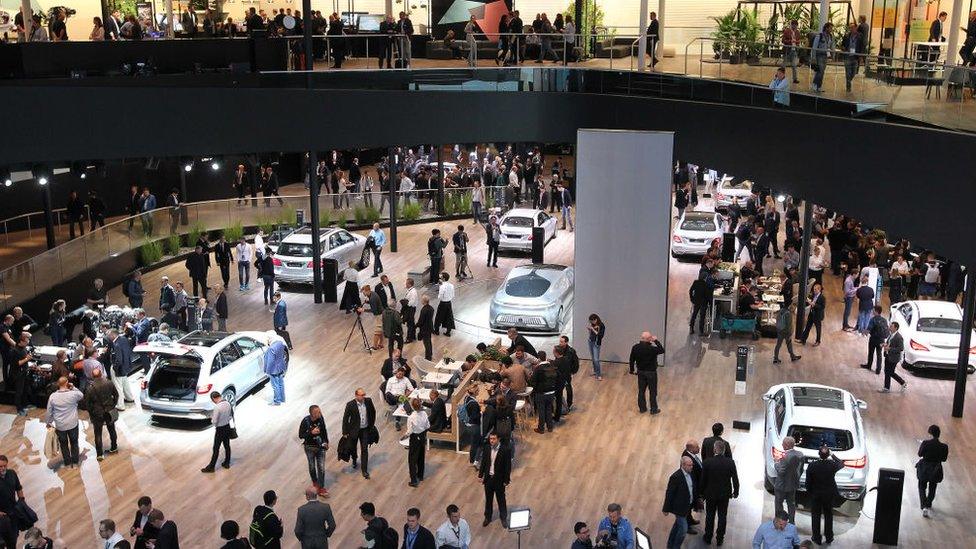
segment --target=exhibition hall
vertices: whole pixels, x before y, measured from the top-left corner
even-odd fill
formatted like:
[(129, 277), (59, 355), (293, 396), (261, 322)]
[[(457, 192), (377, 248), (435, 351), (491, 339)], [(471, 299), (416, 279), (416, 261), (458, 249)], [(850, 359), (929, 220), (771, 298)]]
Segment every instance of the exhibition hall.
[(568, 0), (213, 2), (86, 0), (58, 6), (26, 1), (0, 4), (0, 103), (8, 106), (0, 169), (0, 549), (359, 548), (657, 548), (970, 547), (976, 530), (961, 510), (973, 505), (970, 415), (976, 358), (971, 232), (962, 210), (976, 195), (965, 179), (975, 126), (976, 12), (961, 0), (705, 0)]

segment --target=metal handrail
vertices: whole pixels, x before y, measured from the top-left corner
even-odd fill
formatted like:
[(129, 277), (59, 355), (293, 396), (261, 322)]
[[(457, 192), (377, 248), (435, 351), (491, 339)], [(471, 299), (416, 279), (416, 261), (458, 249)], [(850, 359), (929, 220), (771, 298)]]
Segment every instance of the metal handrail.
[[(9, 225), (18, 220), (24, 218), (27, 220), (27, 226), (28, 238), (32, 237), (33, 228), (31, 225), (31, 216), (44, 216), (45, 211), (33, 211), (0, 220), (0, 224), (2, 224), (5, 238), (5, 244), (9, 244), (10, 232)], [(57, 226), (61, 226), (61, 214), (66, 212), (68, 208), (58, 208), (50, 210)], [(90, 208), (88, 204), (85, 204), (86, 215), (90, 218)]]

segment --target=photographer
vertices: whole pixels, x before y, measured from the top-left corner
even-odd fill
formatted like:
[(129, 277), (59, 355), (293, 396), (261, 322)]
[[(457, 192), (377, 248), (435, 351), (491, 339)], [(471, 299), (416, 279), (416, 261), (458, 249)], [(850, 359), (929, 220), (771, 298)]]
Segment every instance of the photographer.
[(312, 404), (309, 408), (309, 413), (301, 422), (299, 430), (299, 437), (303, 442), (303, 446), (308, 462), (309, 472), (313, 485), (317, 489), (320, 496), (328, 496), (328, 491), (324, 488), (325, 471), (324, 458), (329, 446), (329, 440), (326, 425), (319, 406)]
[(629, 520), (622, 516), (622, 507), (617, 503), (610, 503), (607, 508), (608, 515), (602, 519), (598, 527), (597, 547), (613, 547), (619, 549), (634, 549), (634, 532)]

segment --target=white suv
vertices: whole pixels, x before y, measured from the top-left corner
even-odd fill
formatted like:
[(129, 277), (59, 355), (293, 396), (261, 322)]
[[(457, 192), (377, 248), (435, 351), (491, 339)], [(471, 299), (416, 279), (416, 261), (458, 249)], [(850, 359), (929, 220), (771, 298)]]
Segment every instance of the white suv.
[[(287, 235), (281, 242), (273, 259), (275, 278), (279, 283), (311, 284), (313, 280), (312, 259), (312, 231), (310, 227), (302, 227)], [(321, 259), (337, 259), (340, 280), (349, 261), (368, 260), (368, 255), (364, 254), (366, 238), (358, 234), (351, 233), (341, 228), (331, 227), (319, 229)]]
[(825, 444), (845, 465), (835, 476), (840, 495), (846, 500), (862, 500), (866, 492), (866, 486), (869, 470), (865, 434), (860, 411), (867, 408), (865, 403), (844, 390), (823, 385), (800, 383), (779, 384), (770, 388), (763, 397), (765, 404), (765, 433), (764, 442), (765, 484), (766, 490), (772, 492), (775, 474), (775, 462), (784, 455), (782, 439), (791, 435), (796, 441), (795, 448), (804, 455), (804, 464), (800, 482), (800, 490), (804, 491), (806, 465), (818, 459), (819, 449)]

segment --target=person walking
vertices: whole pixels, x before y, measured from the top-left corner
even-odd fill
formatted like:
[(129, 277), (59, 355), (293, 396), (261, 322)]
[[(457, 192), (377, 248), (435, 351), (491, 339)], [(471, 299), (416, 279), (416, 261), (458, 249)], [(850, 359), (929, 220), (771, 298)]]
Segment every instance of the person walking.
[(125, 283), (125, 294), (130, 308), (142, 308), (144, 299), (146, 292), (141, 282), (142, 276), (141, 270), (136, 269)]
[(239, 291), (245, 291), (249, 288), (250, 270), (250, 266), (252, 259), (252, 248), (242, 235), (236, 247), (238, 272), (239, 278)]
[[(264, 285), (263, 293), (264, 303), (265, 306), (269, 305), (273, 297), (275, 284), (273, 251), (269, 247), (264, 249), (261, 256), (258, 260), (260, 267), (258, 271)], [(255, 251), (259, 248), (255, 245)]]
[(419, 509), (414, 507), (407, 510), (407, 518), (402, 530), (403, 534), (402, 549), (436, 549), (437, 547), (433, 534), (425, 527), (420, 524), (421, 513)]
[(541, 434), (547, 431), (551, 433), (554, 426), (554, 416), (555, 400), (560, 393), (560, 375), (555, 365), (548, 361), (544, 351), (539, 351), (537, 355), (539, 362), (534, 366), (532, 375), (531, 384), (534, 389), (535, 405), (538, 421), (535, 432)]
[(339, 310), (344, 310), (346, 314), (350, 314), (363, 304), (359, 297), (360, 291), (358, 280), (359, 276), (359, 272), (356, 265), (356, 261), (350, 260), (346, 269), (343, 272), (344, 287), (342, 296), (339, 305)]
[(814, 283), (807, 301), (808, 316), (805, 328), (799, 340), (800, 344), (805, 345), (812, 327), (816, 329), (816, 338), (814, 346), (819, 346), (821, 342), (821, 331), (822, 323), (825, 313), (825, 308), (826, 300), (823, 294), (823, 287), (820, 282)]
[(432, 335), (434, 332), (434, 318), (435, 314), (434, 309), (429, 303), (430, 299), (428, 294), (421, 295), (421, 307), (417, 322), (417, 337), (423, 342), (424, 348), (424, 355), (426, 360), (432, 360)]
[(45, 419), (48, 429), (55, 429), (63, 460), (62, 464), (68, 467), (77, 466), (79, 462), (78, 420), (78, 404), (83, 401), (84, 395), (70, 383), (66, 377), (60, 377), (58, 381), (58, 390), (49, 397)]
[(650, 332), (646, 331), (641, 334), (639, 342), (632, 347), (629, 359), (630, 373), (636, 373), (638, 380), (638, 395), (637, 400), (640, 413), (646, 413), (648, 409), (644, 396), (649, 392), (650, 396), (650, 414), (656, 414), (660, 413), (657, 400), (657, 378), (658, 356), (664, 353), (664, 348), (660, 341)]
[(680, 463), (680, 467), (669, 477), (662, 510), (666, 517), (669, 513), (674, 514), (675, 520), (669, 534), (666, 547), (670, 549), (679, 549), (688, 531), (687, 517), (695, 500), (694, 495), (694, 485), (691, 475), (693, 467), (693, 460), (687, 456), (682, 456)]
[(705, 322), (707, 312), (712, 300), (715, 285), (714, 274), (714, 263), (711, 258), (706, 257), (700, 270), (698, 278), (693, 282), (689, 288), (689, 296), (692, 306), (692, 313), (689, 323), (689, 329), (691, 334), (695, 333), (694, 325), (697, 317), (699, 325), (699, 331), (703, 336), (705, 333)]
[(229, 314), (228, 299), (223, 285), (217, 284), (214, 288), (214, 293), (213, 300), (214, 304), (213, 309), (215, 315), (217, 319), (217, 328), (219, 332), (227, 332), (226, 322)]
[(928, 429), (929, 439), (920, 442), (918, 453), (919, 459), (915, 466), (918, 479), (918, 488), (922, 515), (927, 518), (931, 516), (932, 510), (932, 504), (935, 497), (938, 484), (942, 482), (944, 475), (942, 463), (947, 462), (949, 447), (940, 440), (941, 430), (938, 425), (931, 425)]
[(69, 240), (75, 239), (75, 226), (77, 225), (80, 236), (84, 236), (85, 232), (84, 228), (85, 206), (75, 190), (70, 190), (66, 207), (66, 211), (69, 223)]
[(405, 296), (401, 301), (401, 317), (406, 325), (406, 343), (410, 343), (416, 340), (416, 313), (418, 305), (418, 292), (415, 286), (415, 282), (413, 278), (407, 278), (405, 284), (406, 289)]
[(867, 362), (860, 365), (860, 367), (868, 370), (872, 370), (872, 363), (876, 362), (875, 374), (881, 374), (883, 355), (882, 350), (882, 346), (888, 338), (889, 334), (889, 327), (888, 322), (882, 314), (882, 309), (880, 305), (874, 305), (873, 314), (868, 323), (867, 331), (869, 335), (868, 346), (868, 355)]
[(408, 468), (410, 477), (409, 486), (416, 488), (424, 478), (425, 454), (427, 439), (427, 433), (430, 428), (430, 423), (428, 415), (421, 404), (420, 399), (415, 398), (410, 401), (412, 411), (407, 420), (407, 428), (404, 438), (408, 440)]
[(901, 386), (901, 391), (904, 392), (907, 388), (907, 382), (895, 371), (902, 359), (904, 348), (903, 338), (899, 331), (899, 322), (892, 322), (890, 325), (890, 335), (883, 347), (884, 355), (884, 385), (878, 392), (887, 393), (890, 391), (890, 385), (891, 379), (895, 379)]
[(849, 25), (847, 33), (842, 37), (841, 48), (844, 58), (846, 90), (850, 94), (852, 90), (852, 81), (856, 75), (860, 65), (861, 51), (863, 47), (862, 42), (863, 38), (858, 31), (857, 23), (852, 21)]
[[(469, 67), (475, 67), (477, 64), (478, 47), (477, 42), (477, 16), (471, 15), (469, 20), (464, 27), (465, 39), (468, 50), (467, 62)], [(496, 57), (496, 64), (498, 62)]]
[(384, 271), (381, 259), (382, 248), (386, 244), (387, 240), (385, 234), (381, 229), (379, 222), (373, 224), (371, 231), (368, 233), (368, 237), (373, 239), (370, 249), (374, 258), (373, 273), (373, 278), (378, 276)]
[(561, 180), (557, 185), (561, 208), (562, 220), (562, 229), (565, 230), (568, 223), (570, 232), (574, 231), (573, 215), (572, 214), (573, 198), (571, 193)]
[(593, 371), (591, 375), (595, 376), (598, 381), (602, 381), (602, 375), (600, 359), (600, 353), (602, 345), (602, 341), (606, 331), (606, 328), (599, 315), (594, 313), (589, 315), (587, 328), (588, 332), (588, 343)]
[(201, 296), (207, 299), (208, 291), (207, 281), (210, 264), (209, 256), (200, 245), (197, 245), (193, 253), (189, 254), (184, 264), (192, 281), (192, 290), (194, 296)]
[(289, 356), (284, 341), (279, 337), (274, 336), (271, 332), (268, 332), (267, 342), (268, 346), (264, 354), (263, 369), (264, 373), (268, 375), (273, 393), (271, 405), (276, 406), (283, 404), (285, 400), (284, 378), (288, 368), (289, 362)]
[[(376, 411), (371, 399), (367, 397), (364, 389), (357, 388), (354, 395), (354, 399), (346, 403), (342, 421), (342, 428), (343, 436), (348, 437), (352, 450), (352, 466), (354, 470), (357, 466), (357, 461), (361, 464), (361, 471), (364, 478), (369, 480), (368, 463), (368, 446), (377, 441), (378, 437), (375, 426)], [(361, 459), (357, 460), (356, 449), (358, 443)]]
[(833, 525), (833, 501), (839, 495), (835, 479), (836, 473), (844, 468), (844, 463), (825, 445), (819, 449), (819, 459), (809, 464), (806, 470), (805, 487), (811, 502), (812, 539), (818, 545), (822, 545), (824, 540), (821, 534), (821, 516), (823, 519), (823, 532), (827, 544), (831, 544), (834, 538)]
[(832, 33), (833, 29), (833, 24), (827, 21), (819, 33), (817, 33), (813, 40), (811, 52), (811, 67), (815, 73), (812, 82), (812, 91), (818, 93), (822, 92), (823, 79), (827, 65), (827, 60), (834, 47), (834, 41)]
[(488, 435), (488, 441), (482, 451), (478, 477), (484, 486), (485, 498), (485, 507), (483, 527), (487, 527), (493, 521), (493, 503), (497, 501), (499, 516), (503, 526), (507, 524), (507, 507), (505, 490), (510, 481), (511, 464), (512, 458), (510, 449), (502, 444), (497, 433), (493, 432)]
[[(712, 455), (703, 461), (701, 476), (700, 494), (704, 497), (706, 511), (705, 526), (702, 540), (709, 545), (714, 531), (718, 545), (722, 545), (726, 531), (726, 524), (729, 500), (738, 497), (740, 485), (735, 464), (732, 458), (726, 455), (726, 443), (721, 440), (714, 440), (711, 450)], [(717, 529), (714, 529), (716, 513), (718, 517)]]
[(301, 549), (328, 549), (329, 545), (328, 540), (336, 530), (336, 524), (333, 513), (329, 505), (318, 500), (319, 492), (313, 487), (307, 487), (305, 491), (306, 503), (298, 508), (294, 532), (296, 537), (299, 541)]
[(103, 376), (102, 368), (95, 368), (92, 372), (92, 379), (85, 394), (84, 403), (92, 423), (97, 461), (104, 460), (102, 430), (103, 426), (107, 427), (110, 439), (110, 446), (107, 453), (113, 454), (118, 452), (116, 427), (115, 422), (118, 417), (118, 411), (114, 409), (119, 397), (117, 388)]
[(220, 445), (224, 447), (225, 458), (221, 465), (225, 469), (230, 469), (231, 453), (230, 439), (236, 438), (236, 428), (232, 425), (233, 419), (233, 408), (231, 403), (224, 399), (218, 391), (210, 392), (210, 398), (213, 404), (213, 410), (211, 416), (211, 422), (215, 427), (211, 461), (200, 471), (204, 473), (214, 473), (219, 453)]
[(471, 193), (473, 225), (475, 225), (481, 222), (481, 218), (485, 196), (484, 189), (479, 179), (473, 182), (473, 186)]
[(221, 233), (218, 242), (213, 246), (214, 258), (220, 270), (222, 282), (225, 288), (229, 285), (230, 277), (230, 266), (233, 262), (232, 245), (226, 241), (225, 234)]
[(274, 511), (274, 507), (278, 500), (277, 494), (272, 490), (268, 490), (263, 495), (263, 505), (259, 505), (254, 508), (250, 527), (251, 539), (254, 543), (254, 549), (281, 549), (281, 539), (284, 534), (283, 525), (281, 519)]
[(868, 326), (874, 306), (875, 298), (875, 290), (869, 285), (869, 276), (865, 275), (861, 277), (861, 283), (855, 292), (855, 296), (858, 302), (857, 331), (863, 335), (868, 335)]
[(798, 84), (797, 69), (799, 61), (798, 48), (800, 44), (800, 32), (798, 28), (798, 19), (792, 19), (787, 27), (783, 30), (781, 42), (784, 48), (781, 66), (781, 68), (790, 67), (792, 71), (792, 79), (794, 84)]
[(319, 496), (328, 497), (328, 490), (324, 487), (325, 477), (325, 454), (329, 447), (329, 442), (327, 428), (319, 406), (311, 405), (307, 416), (301, 420), (298, 437), (302, 440), (305, 453), (308, 462), (309, 472), (313, 485)]
[(452, 240), (454, 247), (454, 251), (456, 259), (456, 273), (455, 277), (459, 280), (469, 277), (467, 265), (467, 247), (469, 240), (469, 236), (464, 230), (464, 225), (457, 225), (458, 231), (452, 235)]
[(442, 271), (441, 266), (443, 258), (443, 250), (447, 245), (447, 241), (441, 237), (441, 231), (438, 229), (433, 229), (427, 244), (428, 256), (430, 260), (430, 284), (438, 284), (438, 275)]
[(112, 380), (117, 390), (118, 397), (116, 408), (120, 411), (125, 411), (125, 403), (130, 402), (134, 402), (134, 398), (129, 387), (128, 374), (131, 368), (132, 360), (132, 354), (130, 340), (126, 337), (121, 337), (117, 329), (110, 329), (108, 333), (108, 338), (112, 348), (111, 352)]
[(445, 328), (444, 336), (451, 337), (451, 332), (455, 326), (452, 304), (455, 294), (455, 289), (453, 284), (449, 282), (450, 277), (446, 271), (440, 274), (441, 283), (438, 289), (438, 304), (434, 320), (433, 331), (434, 335), (439, 335), (441, 325)]
[(500, 237), (501, 233), (497, 216), (491, 215), (488, 222), (485, 226), (487, 251), (487, 267), (493, 267), (497, 268), (498, 249), (500, 242)]
[(796, 507), (796, 492), (799, 487), (799, 480), (804, 460), (803, 455), (800, 451), (795, 449), (795, 439), (791, 436), (786, 436), (782, 442), (784, 453), (775, 463), (774, 494), (774, 509), (777, 513), (783, 509), (784, 501), (790, 524), (794, 522)]
[(653, 70), (658, 62), (658, 58), (656, 56), (656, 49), (659, 41), (660, 25), (656, 12), (649, 12), (649, 22), (646, 34), (647, 46), (646, 44), (647, 51), (646, 53), (651, 57), (651, 61), (647, 66)]
[(779, 357), (781, 346), (785, 342), (791, 361), (794, 362), (800, 359), (801, 355), (795, 354), (792, 343), (793, 333), (793, 309), (794, 307), (792, 303), (783, 303), (776, 315), (776, 331), (777, 339), (774, 351), (774, 356), (773, 363), (778, 364), (782, 362)]
[(280, 291), (276, 291), (273, 295), (272, 302), (274, 304), (273, 315), (273, 324), (275, 332), (284, 339), (289, 351), (294, 349), (293, 348), (289, 333), (287, 330), (288, 323), (287, 308), (287, 304), (283, 298)]
[(149, 514), (149, 522), (154, 528), (156, 535), (151, 544), (147, 543), (146, 547), (149, 549), (179, 549), (179, 538), (177, 524), (171, 520), (166, 520), (165, 516), (160, 509), (154, 508)]

